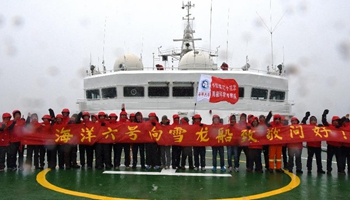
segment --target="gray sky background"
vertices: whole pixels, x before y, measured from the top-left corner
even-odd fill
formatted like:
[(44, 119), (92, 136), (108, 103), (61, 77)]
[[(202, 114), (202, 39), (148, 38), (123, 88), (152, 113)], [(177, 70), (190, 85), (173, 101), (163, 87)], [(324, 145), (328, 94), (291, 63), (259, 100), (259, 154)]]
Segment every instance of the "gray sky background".
[[(20, 109), (25, 116), (28, 112), (36, 112), (43, 116), (51, 106), (57, 113), (67, 106), (72, 112), (78, 112), (77, 99), (83, 99), (83, 78), (89, 67), (90, 60), (102, 70), (101, 64), (103, 57), (107, 70), (111, 70), (116, 59), (126, 53), (141, 55), (145, 67), (152, 67), (152, 53), (157, 53), (158, 47), (167, 48), (179, 47), (181, 43), (172, 43), (173, 39), (182, 38), (184, 23), (181, 19), (186, 13), (181, 8), (182, 0), (165, 1), (161, 0), (138, 1), (134, 0), (94, 1), (87, 0), (75, 1), (14, 0), (10, 1), (1, 0), (0, 15), (0, 70), (1, 92), (0, 112), (11, 112), (15, 109)], [(271, 63), (270, 34), (261, 21), (260, 16), (269, 27), (275, 28), (278, 21), (282, 19), (273, 34), (274, 52), (274, 65), (284, 61), (286, 66), (295, 69), (296, 73), (289, 77), (289, 100), (294, 102), (293, 111), (301, 119), (307, 109), (319, 118), (325, 108), (330, 109), (330, 116), (335, 115), (342, 116), (350, 112), (348, 79), (350, 72), (350, 2), (342, 0), (318, 0), (300, 1), (273, 0), (270, 11), (270, 0), (202, 0), (191, 1), (196, 5), (192, 12), (196, 19), (194, 22), (195, 36), (203, 39), (196, 43), (197, 47), (214, 49), (220, 45), (218, 63), (227, 62), (230, 67), (241, 68), (245, 63), (245, 58), (248, 54), (252, 69), (266, 70), (266, 66)], [(212, 28), (210, 40), (210, 11), (212, 1)]]

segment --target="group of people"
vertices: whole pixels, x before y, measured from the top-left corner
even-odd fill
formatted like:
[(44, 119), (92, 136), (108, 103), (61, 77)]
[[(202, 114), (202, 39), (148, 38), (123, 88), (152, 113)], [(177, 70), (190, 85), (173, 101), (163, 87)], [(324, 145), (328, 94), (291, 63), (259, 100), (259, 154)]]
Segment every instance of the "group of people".
[[(0, 129), (0, 171), (4, 171), (5, 165), (10, 171), (23, 170), (25, 165), (32, 167), (34, 161), (34, 169), (44, 169), (46, 160), (48, 168), (55, 169), (58, 163), (58, 169), (83, 168), (92, 168), (95, 157), (95, 169), (120, 169), (123, 150), (125, 169), (137, 167), (139, 157), (141, 169), (158, 169), (162, 168), (185, 169), (187, 159), (189, 169), (197, 171), (206, 171), (206, 147), (160, 146), (156, 143), (121, 143), (107, 144), (97, 142), (93, 145), (75, 145), (69, 144), (57, 145), (53, 144), (43, 145), (21, 145), (21, 130), (25, 128), (34, 129), (49, 129), (56, 126), (75, 123), (98, 123), (102, 126), (118, 123), (144, 123), (144, 118), (141, 112), (132, 113), (128, 115), (124, 108), (118, 115), (114, 113), (107, 114), (102, 111), (92, 115), (86, 111), (70, 116), (70, 110), (66, 108), (56, 115), (53, 110), (49, 108), (49, 114), (42, 117), (42, 122), (40, 122), (37, 114), (28, 114), (27, 120), (23, 118), (20, 110), (15, 110), (11, 113), (3, 113)], [(225, 165), (224, 146), (218, 146), (212, 147), (212, 171), (216, 171), (218, 167), (217, 162), (217, 157), (219, 153), (219, 170), (226, 172), (239, 171), (241, 151), (246, 155), (246, 172), (263, 172), (262, 155), (264, 155), (265, 167), (269, 172), (284, 172), (282, 168), (282, 158), (285, 170), (293, 172), (295, 158), (296, 173), (303, 173), (301, 159), (303, 144), (299, 143), (289, 143), (285, 145), (261, 145), (239, 146), (227, 146), (227, 169)], [(271, 127), (281, 127), (290, 123), (280, 115), (269, 112), (267, 116), (262, 115), (258, 116), (248, 115), (242, 113), (237, 121), (235, 115), (230, 116), (229, 121), (230, 126), (234, 126), (242, 129), (253, 129), (266, 130)], [(327, 142), (327, 174), (332, 172), (332, 158), (336, 157), (338, 173), (345, 174), (346, 162), (350, 163), (350, 144), (338, 142)], [(321, 159), (321, 142), (307, 142), (307, 171), (311, 174), (313, 156), (316, 156), (317, 173), (324, 174)], [(328, 109), (322, 115), (322, 126), (330, 126), (340, 128), (349, 124), (349, 114), (344, 117), (333, 116), (331, 124), (327, 122)], [(308, 124), (321, 126), (317, 122), (317, 118), (307, 112), (301, 122), (295, 116), (290, 119), (291, 124)], [(166, 115), (160, 118), (153, 112), (148, 115), (147, 123), (158, 124), (166, 126), (172, 123)], [(172, 119), (173, 124), (190, 124), (189, 118), (173, 114)], [(196, 113), (192, 118), (192, 124), (202, 125), (202, 117)], [(217, 115), (212, 115), (212, 125), (222, 124), (222, 119)], [(26, 148), (26, 159), (24, 162), (24, 154)], [(76, 161), (79, 153), (80, 162)]]

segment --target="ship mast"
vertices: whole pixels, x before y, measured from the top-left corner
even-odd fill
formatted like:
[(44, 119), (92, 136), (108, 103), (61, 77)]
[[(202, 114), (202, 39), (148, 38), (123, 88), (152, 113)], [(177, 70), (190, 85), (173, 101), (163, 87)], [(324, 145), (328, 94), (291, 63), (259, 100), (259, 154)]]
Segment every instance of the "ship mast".
[(186, 27), (184, 31), (183, 38), (181, 39), (175, 39), (172, 41), (182, 41), (181, 49), (180, 54), (180, 59), (181, 59), (183, 55), (190, 51), (195, 50), (194, 40), (201, 40), (201, 38), (193, 38), (193, 33), (195, 33), (195, 30), (193, 30), (191, 24), (190, 25), (190, 20), (194, 20), (196, 18), (192, 17), (189, 16), (191, 16), (190, 9), (195, 6), (195, 5), (191, 3), (191, 1), (190, 0), (187, 4), (183, 4), (182, 7), (182, 9), (187, 9), (187, 13), (185, 17), (182, 19), (187, 21)]

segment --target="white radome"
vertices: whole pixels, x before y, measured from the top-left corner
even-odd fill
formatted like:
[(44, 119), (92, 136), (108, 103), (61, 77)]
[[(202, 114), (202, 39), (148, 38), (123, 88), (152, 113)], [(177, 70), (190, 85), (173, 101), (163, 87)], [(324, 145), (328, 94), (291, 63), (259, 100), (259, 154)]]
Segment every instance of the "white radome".
[(143, 64), (139, 57), (135, 55), (130, 53), (127, 53), (122, 56), (119, 57), (115, 62), (114, 67), (114, 71), (124, 71), (139, 70), (143, 70)]
[(194, 51), (189, 51), (191, 52), (186, 53), (181, 59), (179, 63), (179, 70), (203, 70), (210, 69), (217, 70), (217, 66), (216, 66), (208, 53), (203, 51), (196, 51), (199, 53), (194, 54)]

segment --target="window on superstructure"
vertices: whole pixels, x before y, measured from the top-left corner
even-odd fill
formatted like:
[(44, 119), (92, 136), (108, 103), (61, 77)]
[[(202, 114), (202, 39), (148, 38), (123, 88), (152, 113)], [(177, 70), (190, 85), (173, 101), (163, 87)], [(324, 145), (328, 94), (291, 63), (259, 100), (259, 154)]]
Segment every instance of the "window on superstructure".
[(173, 82), (172, 93), (173, 91), (173, 97), (193, 97), (194, 95), (194, 91), (193, 82)]
[(99, 99), (100, 97), (100, 93), (99, 89), (94, 89), (90, 90), (86, 90), (86, 98), (89, 99)]
[(251, 99), (254, 100), (265, 100), (267, 99), (268, 91), (267, 89), (256, 88), (252, 88)]
[(285, 93), (286, 92), (282, 91), (271, 90), (269, 99), (271, 100), (269, 101), (277, 101), (281, 102), (285, 100)]
[(148, 96), (151, 97), (169, 97), (169, 87), (167, 86), (151, 86), (149, 87), (148, 88)]
[(123, 90), (125, 91), (123, 91), (124, 93), (124, 97), (144, 97), (144, 87), (136, 86), (125, 86)]
[(239, 98), (244, 98), (244, 87), (239, 87)]
[(148, 88), (148, 96), (151, 97), (169, 97), (169, 82), (155, 82), (151, 81), (153, 82), (148, 82), (149, 87)]
[(112, 88), (102, 88), (102, 98), (116, 98), (117, 96), (117, 91), (115, 87), (110, 87)]

